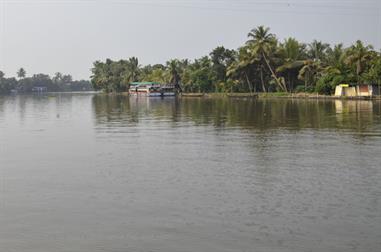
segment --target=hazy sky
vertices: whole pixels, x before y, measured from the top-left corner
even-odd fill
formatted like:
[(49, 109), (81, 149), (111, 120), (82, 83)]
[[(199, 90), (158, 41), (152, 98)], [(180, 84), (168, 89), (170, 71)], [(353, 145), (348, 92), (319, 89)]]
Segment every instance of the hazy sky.
[(195, 58), (208, 54), (215, 46), (223, 45), (228, 48), (236, 48), (243, 44), (250, 29), (259, 25), (269, 26), (273, 32), (282, 40), (287, 37), (294, 37), (304, 42), (311, 42), (314, 38), (330, 43), (343, 42), (347, 45), (359, 39), (372, 44), (377, 48), (381, 48), (381, 1), (377, 0), (288, 0), (267, 1), (263, 0), (52, 0), (0, 0), (0, 70), (4, 71), (8, 77), (14, 76), (18, 68), (24, 67), (29, 75), (40, 72), (52, 74), (58, 71), (72, 74), (74, 78), (89, 79), (91, 66), (95, 60), (118, 59), (137, 56), (142, 64), (163, 63), (171, 58)]

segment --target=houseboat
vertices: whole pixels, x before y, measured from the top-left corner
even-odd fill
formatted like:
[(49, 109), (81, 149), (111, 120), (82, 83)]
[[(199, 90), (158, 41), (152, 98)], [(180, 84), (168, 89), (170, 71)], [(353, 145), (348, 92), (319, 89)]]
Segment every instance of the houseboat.
[(129, 94), (135, 96), (159, 97), (170, 96), (175, 96), (176, 94), (176, 89), (174, 85), (161, 85), (160, 83), (152, 82), (132, 82), (134, 83), (130, 83)]
[(48, 91), (47, 87), (42, 86), (40, 87), (41, 86), (37, 86), (32, 88), (32, 92), (43, 93)]

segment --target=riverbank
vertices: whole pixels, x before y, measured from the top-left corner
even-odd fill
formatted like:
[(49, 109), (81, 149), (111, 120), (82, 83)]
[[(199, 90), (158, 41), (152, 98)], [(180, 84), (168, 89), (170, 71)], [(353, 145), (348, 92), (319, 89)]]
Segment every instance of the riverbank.
[[(179, 96), (183, 98), (238, 98), (236, 99), (243, 98), (248, 98), (252, 99), (256, 98), (263, 99), (318, 99), (335, 100), (333, 99), (340, 100), (381, 100), (381, 96), (363, 97), (339, 97), (332, 95), (323, 95), (316, 93), (294, 93), (276, 92), (271, 93), (183, 93)], [(108, 93), (111, 94), (115, 94), (120, 95), (129, 96), (129, 92), (119, 92), (117, 93)], [(102, 92), (97, 92), (100, 93)]]
[(183, 97), (194, 97), (217, 98), (221, 98), (225, 97), (236, 98), (282, 98), (303, 99), (332, 99), (355, 100), (380, 100), (381, 96), (363, 97), (339, 97), (332, 95), (323, 95), (316, 93), (293, 93), (275, 92), (273, 93), (203, 93), (205, 94), (199, 93), (184, 93)]

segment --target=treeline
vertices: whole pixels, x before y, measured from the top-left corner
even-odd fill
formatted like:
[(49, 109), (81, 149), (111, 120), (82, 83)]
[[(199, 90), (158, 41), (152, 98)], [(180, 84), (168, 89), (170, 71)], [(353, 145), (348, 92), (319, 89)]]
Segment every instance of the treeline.
[(130, 82), (137, 81), (149, 81), (181, 85), (183, 91), (188, 92), (314, 92), (330, 94), (334, 91), (335, 86), (342, 83), (351, 84), (381, 84), (381, 55), (370, 45), (365, 45), (360, 41), (347, 48), (340, 44), (332, 46), (316, 40), (309, 44), (302, 43), (293, 38), (289, 38), (281, 41), (265, 27), (259, 26), (249, 32), (247, 42), (236, 50), (230, 50), (221, 46), (214, 49), (209, 55), (193, 60), (184, 59), (182, 60), (174, 59), (162, 64), (140, 66), (136, 57), (125, 60), (115, 61), (108, 59), (104, 62), (96, 61), (92, 69), (91, 82), (96, 90), (103, 90), (107, 92), (118, 92), (127, 91)]
[(25, 93), (33, 92), (34, 89), (38, 87), (46, 88), (46, 91), (53, 92), (85, 91), (93, 90), (92, 85), (90, 81), (82, 80), (77, 81), (73, 79), (71, 75), (66, 75), (58, 72), (52, 77), (46, 74), (35, 74), (30, 77), (26, 77), (26, 71), (22, 67), (17, 73), (17, 78), (6, 78), (5, 74), (0, 70), (0, 94), (8, 94), (12, 92)]

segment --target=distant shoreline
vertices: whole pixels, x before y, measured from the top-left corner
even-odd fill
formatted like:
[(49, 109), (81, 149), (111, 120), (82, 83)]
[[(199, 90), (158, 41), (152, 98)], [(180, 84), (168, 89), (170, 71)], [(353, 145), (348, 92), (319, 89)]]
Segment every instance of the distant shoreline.
[[(317, 93), (280, 93), (274, 92), (270, 93), (240, 93), (236, 92), (230, 93), (185, 93), (185, 92), (177, 96), (183, 98), (221, 98), (244, 99), (297, 99), (320, 100), (381, 100), (381, 96), (361, 97), (340, 97), (332, 95), (321, 95)], [(110, 95), (125, 96), (129, 96), (129, 92), (120, 92), (108, 93), (100, 91), (68, 91), (64, 92), (44, 92), (40, 93), (34, 92), (28, 92), (12, 94), (0, 94), (0, 96), (4, 96), (33, 95), (41, 95), (66, 94), (97, 94)]]

